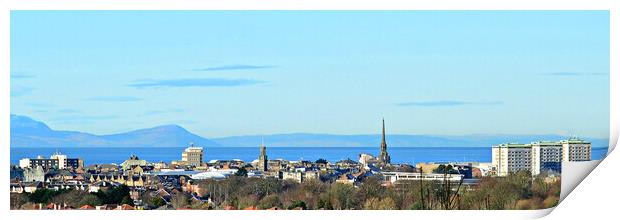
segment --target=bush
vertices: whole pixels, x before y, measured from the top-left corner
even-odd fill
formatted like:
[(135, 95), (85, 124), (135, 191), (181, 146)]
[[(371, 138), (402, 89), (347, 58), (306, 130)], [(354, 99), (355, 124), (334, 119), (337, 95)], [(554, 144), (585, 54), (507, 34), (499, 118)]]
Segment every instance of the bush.
[(396, 206), (394, 200), (388, 197), (383, 199), (373, 198), (368, 199), (364, 204), (364, 209), (375, 210), (395, 210)]
[(274, 207), (281, 207), (281, 204), (279, 196), (275, 194), (271, 194), (271, 195), (266, 196), (262, 199), (259, 201), (258, 208), (263, 209), (268, 209)]
[(52, 198), (65, 192), (65, 190), (58, 190), (58, 191), (47, 189), (39, 189), (35, 191), (35, 192), (28, 195), (28, 199), (30, 202), (37, 203), (44, 203), (46, 204), (50, 202)]
[(291, 210), (297, 208), (301, 208), (306, 211), (307, 207), (305, 202), (300, 200), (296, 200), (295, 202), (294, 200), (292, 204), (288, 206), (288, 209)]
[(20, 193), (11, 193), (10, 196), (10, 209), (12, 210), (19, 209), (25, 204), (28, 202), (28, 197), (26, 194)]
[(156, 208), (166, 205), (166, 204), (165, 200), (160, 197), (154, 197), (156, 198), (152, 198), (150, 202), (152, 203), (150, 204)]
[(317, 206), (316, 208), (318, 209), (333, 210), (333, 205), (332, 205), (328, 195), (326, 194), (321, 194), (321, 195), (318, 202), (317, 201)]
[(559, 198), (555, 196), (551, 196), (542, 201), (542, 203), (543, 208), (549, 208), (557, 206), (559, 202)]
[(133, 203), (134, 202), (129, 203), (128, 199), (130, 190), (128, 186), (124, 185), (119, 185), (121, 186), (115, 186), (110, 189), (106, 191), (100, 191), (95, 194), (103, 204), (128, 204), (132, 205)]

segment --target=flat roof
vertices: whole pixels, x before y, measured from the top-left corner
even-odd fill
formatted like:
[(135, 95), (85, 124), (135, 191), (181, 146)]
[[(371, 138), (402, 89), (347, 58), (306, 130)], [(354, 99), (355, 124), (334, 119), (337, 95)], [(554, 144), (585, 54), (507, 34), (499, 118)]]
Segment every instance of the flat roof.
[(529, 148), (533, 146), (531, 144), (527, 144), (511, 143), (502, 143), (504, 144), (495, 145), (491, 147), (498, 148)]

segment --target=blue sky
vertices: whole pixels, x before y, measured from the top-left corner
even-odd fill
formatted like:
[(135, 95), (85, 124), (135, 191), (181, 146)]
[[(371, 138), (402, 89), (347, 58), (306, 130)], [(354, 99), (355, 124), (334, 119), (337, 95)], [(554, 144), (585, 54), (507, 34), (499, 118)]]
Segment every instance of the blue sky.
[(26, 115), (45, 122), (55, 129), (84, 131), (99, 134), (109, 134), (165, 124), (178, 124), (204, 137), (302, 132), (345, 134), (366, 134), (379, 132), (381, 118), (385, 116), (388, 133), (453, 135), (474, 134), (557, 134), (607, 138), (609, 131), (609, 15), (606, 11), (285, 11), (14, 11), (11, 15), (11, 113)]

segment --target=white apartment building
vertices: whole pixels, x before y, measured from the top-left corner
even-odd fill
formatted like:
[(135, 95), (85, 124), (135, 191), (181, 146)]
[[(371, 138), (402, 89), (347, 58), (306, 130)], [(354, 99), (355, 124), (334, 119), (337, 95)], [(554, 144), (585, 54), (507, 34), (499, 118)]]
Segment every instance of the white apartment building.
[(505, 176), (509, 174), (525, 170), (530, 172), (532, 168), (531, 164), (532, 158), (532, 144), (528, 144), (506, 143), (508, 144), (503, 144), (492, 146), (492, 165), (496, 168), (496, 172), (498, 176)]
[(561, 172), (562, 152), (562, 143), (553, 141), (540, 141), (531, 143), (532, 149), (531, 171), (532, 175), (537, 175), (544, 171), (552, 171), (560, 173)]
[(591, 143), (580, 139), (574, 138), (569, 138), (571, 139), (561, 141), (563, 155), (562, 153), (562, 161), (566, 162), (573, 161), (587, 161), (591, 160)]
[(67, 155), (60, 154), (59, 152), (55, 152), (50, 158), (50, 159), (54, 159), (58, 160), (58, 169), (63, 169), (67, 167)]
[(197, 166), (202, 166), (203, 162), (204, 154), (204, 149), (201, 147), (196, 147), (192, 144), (190, 144), (190, 146), (183, 151), (182, 156), (182, 161), (186, 162), (187, 165), (194, 166), (199, 167)]
[(577, 138), (571, 138), (567, 140), (557, 141), (540, 141), (529, 144), (518, 144), (514, 143), (502, 144), (492, 147), (492, 165), (496, 170), (497, 176), (503, 176), (520, 171), (530, 171), (532, 175), (537, 175), (545, 171), (549, 171), (561, 173), (561, 163), (572, 161), (587, 161), (591, 160), (591, 143)]

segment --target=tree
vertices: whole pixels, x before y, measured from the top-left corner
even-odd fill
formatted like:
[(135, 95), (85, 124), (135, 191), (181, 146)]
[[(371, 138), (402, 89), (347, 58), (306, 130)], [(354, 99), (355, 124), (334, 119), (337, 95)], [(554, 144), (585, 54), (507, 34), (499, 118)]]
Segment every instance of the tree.
[(248, 172), (247, 171), (245, 168), (239, 168), (235, 174), (235, 176), (237, 176), (246, 177)]
[(179, 192), (172, 195), (171, 199), (171, 203), (173, 207), (173, 208), (178, 209), (182, 208), (186, 208), (190, 203), (191, 202), (189, 196), (183, 193)]
[(317, 203), (317, 207), (316, 208), (318, 209), (333, 210), (333, 206), (330, 199), (328, 194), (324, 193), (319, 196), (319, 199)]
[(294, 200), (292, 204), (288, 206), (288, 209), (291, 210), (297, 208), (301, 208), (306, 211), (307, 207), (305, 202), (300, 200), (296, 200), (295, 202)]
[(29, 201), (35, 203), (43, 203), (47, 204), (51, 199), (57, 195), (61, 194), (65, 192), (65, 190), (57, 190), (59, 191), (48, 189), (39, 189), (34, 192), (35, 193), (30, 193), (28, 196)]
[(265, 197), (259, 201), (258, 208), (265, 209), (271, 208), (274, 207), (281, 207), (281, 204), (279, 196), (275, 194), (273, 194)]
[(125, 197), (124, 196), (120, 203), (121, 204), (125, 204), (133, 206), (134, 205), (133, 200), (134, 199), (132, 199), (128, 196)]
[(10, 193), (10, 209), (13, 210), (19, 209), (25, 204), (28, 202), (28, 197), (26, 194), (22, 193)]
[(549, 208), (557, 206), (559, 202), (559, 197), (555, 196), (550, 196), (545, 199), (544, 199), (542, 203), (542, 207), (540, 208)]
[(359, 188), (362, 200), (362, 201), (375, 197), (382, 197), (385, 192), (385, 187), (381, 186), (381, 180), (379, 177), (375, 176), (371, 176), (371, 177), (366, 178), (362, 183)]
[(254, 195), (244, 195), (246, 196), (239, 197), (237, 201), (238, 201), (238, 205), (237, 205), (239, 209), (242, 209), (253, 206), (257, 206), (258, 202), (258, 200), (256, 196)]
[(374, 198), (367, 199), (365, 203), (364, 204), (364, 209), (377, 210), (393, 210), (397, 209), (396, 205), (393, 199), (389, 197), (382, 199), (378, 199), (380, 198), (372, 197)]
[(76, 208), (80, 207), (84, 205), (96, 206), (102, 204), (98, 197), (92, 194), (79, 190), (68, 190), (64, 192), (53, 197), (50, 201), (59, 204), (66, 204), (72, 207)]
[(89, 205), (94, 207), (95, 206), (100, 205), (102, 204), (98, 197), (96, 195), (88, 193), (88, 194), (81, 195), (83, 196), (79, 199), (79, 201), (75, 207), (80, 207), (84, 205)]
[(326, 164), (329, 162), (325, 159), (321, 158), (319, 159), (318, 159), (314, 162), (317, 164)]
[(538, 177), (535, 178), (532, 185), (532, 193), (536, 196), (542, 197), (546, 196), (550, 188), (549, 184), (545, 182), (543, 177), (538, 176)]
[(412, 204), (409, 208), (409, 209), (414, 210), (420, 210), (424, 209), (424, 208), (421, 202), (416, 202)]
[(95, 194), (103, 204), (130, 204), (128, 203), (122, 203), (125, 198), (129, 198), (129, 194), (130, 190), (128, 186), (124, 185), (119, 185), (121, 186), (114, 186), (108, 190), (106, 191), (100, 191)]
[(356, 208), (358, 202), (355, 189), (352, 185), (339, 183), (335, 183), (337, 184), (332, 185), (330, 189), (329, 193), (332, 197), (334, 201), (334, 208), (339, 209), (351, 209)]
[(299, 191), (300, 197), (301, 198), (305, 201), (308, 209), (314, 209), (318, 208), (319, 197), (322, 193), (326, 192), (329, 186), (328, 184), (324, 183), (317, 179), (309, 179), (311, 180), (307, 180), (302, 183)]
[(373, 210), (377, 210), (379, 205), (380, 199), (376, 198), (377, 197), (374, 197), (367, 199), (364, 204), (364, 209)]
[(160, 197), (155, 197), (150, 200), (150, 205), (151, 205), (155, 208), (156, 208), (166, 205), (166, 204), (165, 200)]

